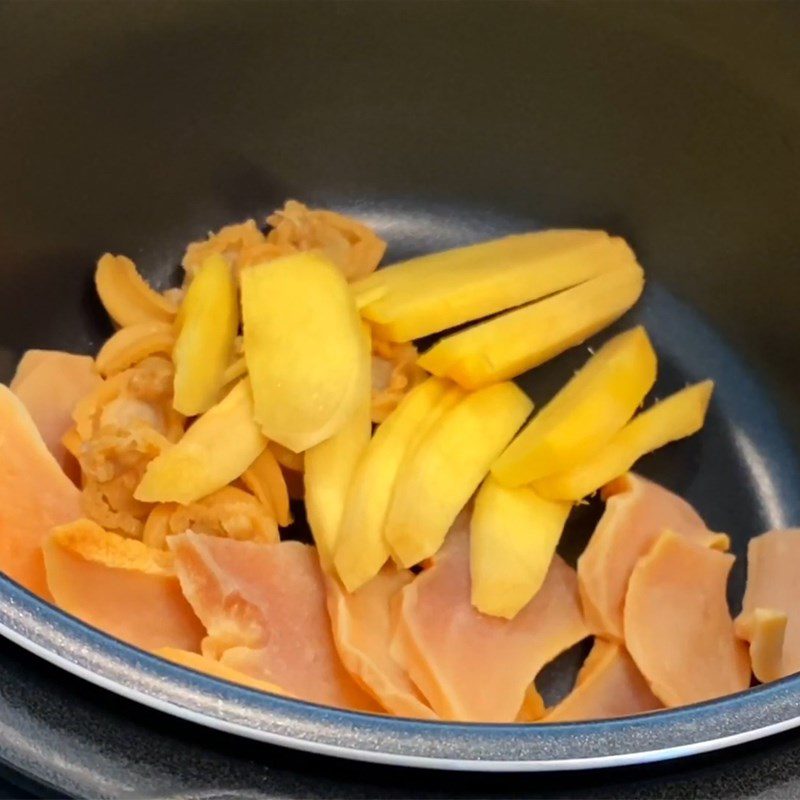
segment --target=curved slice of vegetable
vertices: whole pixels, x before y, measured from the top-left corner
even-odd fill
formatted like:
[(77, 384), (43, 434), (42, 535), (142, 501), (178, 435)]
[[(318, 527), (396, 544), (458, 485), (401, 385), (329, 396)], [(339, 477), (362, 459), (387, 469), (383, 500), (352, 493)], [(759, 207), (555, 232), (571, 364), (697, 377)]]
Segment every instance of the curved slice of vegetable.
[(59, 351), (28, 351), (22, 358), (16, 375), (10, 388), (25, 406), (48, 448), (62, 467), (72, 475), (77, 466), (68, 455), (69, 451), (63, 443), (64, 437), (72, 427), (72, 413), (79, 402), (102, 385), (103, 381), (96, 371), (94, 361), (90, 356), (76, 355)]
[(0, 440), (3, 444), (0, 466), (0, 570), (29, 590), (46, 599), (51, 598), (47, 585), (41, 547), (42, 542), (53, 526), (67, 523), (81, 517), (80, 492), (64, 473), (46, 445), (24, 405), (7, 387), (0, 385)]
[(288, 490), (285, 478), (279, 464), (270, 448), (266, 447), (258, 457), (242, 475), (241, 480), (263, 505), (273, 511), (278, 525), (287, 527), (292, 521)]
[(662, 708), (662, 704), (654, 695), (633, 661), (622, 645), (597, 638), (589, 655), (586, 659), (577, 677), (575, 686), (567, 696), (544, 717), (543, 722), (559, 722), (608, 719), (644, 713)]
[(657, 359), (644, 327), (636, 327), (609, 340), (533, 419), (519, 434), (492, 466), (492, 475), (501, 483), (513, 488), (566, 470), (594, 455), (633, 417), (656, 378)]
[(432, 377), (413, 389), (377, 429), (356, 466), (347, 494), (334, 556), (336, 570), (348, 591), (353, 592), (377, 574), (390, 555), (384, 537), (384, 523), (398, 471), (415, 437), (428, 420), (435, 417), (437, 408), (451, 391), (447, 382)]
[(566, 521), (572, 507), (572, 503), (544, 500), (528, 487), (506, 488), (488, 476), (477, 494), (471, 525), (471, 596), (473, 605), (480, 611), (489, 615), (511, 619), (524, 608), (540, 589), (547, 575)]
[(240, 274), (245, 353), (255, 400), (255, 415), (265, 436), (297, 452), (306, 450), (338, 432), (352, 416), (360, 400), (359, 383), (361, 377), (360, 358), (363, 346), (361, 324), (349, 287), (341, 273), (331, 262), (314, 253), (302, 253), (247, 268)]
[(180, 440), (150, 462), (142, 479), (134, 494), (135, 498), (144, 502), (174, 502), (188, 504), (208, 495), (240, 477), (266, 447), (266, 441), (253, 417), (253, 401), (249, 381), (243, 380), (232, 389), (227, 396), (201, 416), (186, 432)]
[(331, 567), (348, 491), (356, 466), (368, 444), (372, 433), (371, 414), (371, 352), (369, 331), (365, 329), (361, 359), (360, 401), (353, 415), (340, 431), (306, 451), (304, 459), (304, 495), (307, 517), (323, 569), (328, 571)]
[(194, 416), (205, 412), (215, 403), (225, 383), (226, 371), (232, 356), (239, 323), (237, 284), (231, 267), (222, 255), (211, 255), (200, 267), (189, 286), (179, 314), (179, 332), (172, 353), (175, 370), (173, 407), (186, 416)]
[(141, 542), (107, 531), (89, 519), (81, 519), (70, 524), (55, 528), (42, 544), (48, 585), (57, 605), (82, 620), (130, 644), (146, 649), (168, 646), (197, 650), (206, 631), (181, 592), (171, 553), (150, 548)]
[(450, 410), (446, 412), (404, 462), (397, 478), (383, 533), (391, 553), (402, 566), (408, 568), (435, 554), (457, 516), (488, 472), (490, 466), (525, 421), (534, 405), (514, 383), (500, 383), (469, 394)]
[(257, 679), (210, 658), (197, 653), (172, 647), (162, 647), (152, 650), (153, 654), (191, 670), (202, 673), (233, 683), (242, 685), (255, 690), (291, 697), (289, 693), (272, 683)]
[(107, 252), (99, 259), (95, 274), (95, 285), (102, 304), (113, 321), (121, 327), (147, 321), (173, 322), (177, 312), (176, 306), (149, 286), (137, 270), (134, 262), (124, 256), (115, 256)]
[(560, 474), (535, 482), (532, 487), (543, 496), (551, 499), (578, 501), (627, 472), (640, 457), (669, 443), (689, 436), (702, 429), (714, 386), (713, 381), (708, 380), (691, 386), (672, 395), (637, 416), (616, 434), (601, 451), (586, 461)]
[(748, 643), (750, 659), (753, 673), (758, 680), (763, 683), (773, 681), (792, 673), (784, 667), (784, 648), (788, 617), (785, 612), (772, 609), (757, 608), (741, 615), (735, 621), (734, 627), (737, 636)]
[(726, 595), (728, 576), (735, 559), (733, 555), (698, 545), (684, 536), (666, 530), (649, 552), (639, 560), (631, 575), (624, 604), (624, 623), (625, 645), (655, 695), (669, 708), (704, 701), (744, 690), (750, 686), (751, 668), (746, 646), (735, 635)]
[(169, 355), (172, 351), (175, 341), (174, 327), (169, 323), (155, 320), (136, 323), (120, 329), (105, 342), (96, 357), (95, 361), (98, 372), (105, 377), (121, 372), (149, 356), (161, 353)]
[[(510, 237), (460, 249), (464, 255), (461, 263), (450, 263), (453, 254), (438, 254), (422, 257), (430, 268), (415, 280), (391, 282), (391, 275), (387, 275), (387, 294), (364, 307), (362, 315), (377, 325), (381, 336), (394, 341), (409, 341), (537, 300), (624, 265), (635, 263), (635, 257), (623, 240), (609, 238), (603, 231), (568, 231), (555, 230)], [(383, 270), (389, 272), (408, 269), (413, 261)], [(473, 249), (482, 251), (480, 257), (469, 254)]]
[(606, 327), (625, 313), (640, 297), (644, 284), (643, 270), (637, 265), (630, 265), (606, 273), (550, 297), (508, 312), (444, 338), (421, 356), (418, 362), (421, 367), (435, 375), (449, 377), (467, 389), (477, 389), (492, 383), (512, 378), (551, 359)]

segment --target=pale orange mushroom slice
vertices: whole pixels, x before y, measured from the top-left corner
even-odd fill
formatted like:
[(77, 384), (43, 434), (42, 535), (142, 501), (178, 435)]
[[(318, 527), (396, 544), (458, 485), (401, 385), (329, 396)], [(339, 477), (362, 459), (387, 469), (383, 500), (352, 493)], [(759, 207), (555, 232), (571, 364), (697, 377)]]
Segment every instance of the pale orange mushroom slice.
[(386, 710), (398, 716), (432, 719), (436, 716), (418, 692), (404, 668), (391, 657), (390, 646), (396, 621), (392, 611), (392, 600), (400, 590), (414, 579), (414, 573), (387, 565), (379, 574), (353, 593), (347, 592), (336, 577), (326, 576), (328, 610), (330, 614), (334, 639), (341, 659), (350, 672), (378, 701)]
[(72, 413), (79, 400), (91, 393), (101, 385), (102, 380), (95, 370), (93, 358), (59, 351), (31, 350), (23, 356), (10, 387), (26, 407), (48, 448), (63, 468), (67, 466), (69, 454), (61, 440), (73, 425)]
[(64, 524), (81, 517), (80, 492), (64, 473), (43, 440), (32, 418), (19, 398), (5, 386), (0, 385), (0, 439), (3, 443), (3, 451), (0, 460), (0, 570), (26, 588), (46, 599), (52, 598), (47, 585), (41, 543), (53, 526)]
[(605, 511), (585, 550), (578, 560), (577, 571), (581, 597), (588, 625), (594, 634), (619, 641), (623, 639), (623, 605), (630, 575), (639, 558), (646, 554), (661, 533), (668, 529), (702, 545), (720, 550), (728, 550), (729, 540), (726, 535), (710, 531), (700, 516), (686, 501), (664, 488), (633, 473), (628, 473), (604, 488), (603, 495), (606, 501)]
[(481, 614), (471, 605), (469, 524), (467, 514), (462, 514), (453, 526), (444, 545), (427, 569), (402, 591), (395, 652), (402, 654), (410, 676), (436, 713), (443, 719), (482, 722), (513, 722), (521, 711), (532, 681), (544, 665), (588, 635), (581, 612), (575, 573), (556, 555), (546, 578), (537, 595), (511, 621)]
[(728, 575), (734, 562), (734, 556), (705, 547), (681, 535), (668, 531), (661, 535), (648, 553), (638, 561), (630, 577), (625, 603), (624, 617), (625, 645), (655, 695), (669, 708), (713, 699), (744, 690), (750, 686), (750, 662), (745, 644), (736, 637), (726, 597)]
[(323, 575), (314, 548), (295, 542), (264, 544), (211, 537), (188, 532), (170, 537), (168, 543), (176, 558), (176, 568), (185, 595), (209, 632), (201, 648), (204, 655), (215, 658), (228, 667), (279, 686), (296, 697), (329, 705), (362, 710), (379, 710), (375, 701), (355, 683), (343, 665), (335, 649), (327, 610)]
[(800, 672), (800, 582), (798, 578), (797, 566), (800, 561), (800, 528), (770, 531), (750, 540), (748, 544), (748, 559), (747, 582), (740, 616), (737, 620), (737, 632), (749, 642), (754, 674), (762, 682)]
[(664, 706), (655, 696), (624, 647), (618, 643), (597, 639), (578, 675), (573, 690), (545, 715), (543, 722), (559, 722), (606, 719), (633, 715), (659, 709)]
[(182, 594), (170, 553), (151, 548), (141, 542), (107, 531), (88, 519), (82, 519), (54, 529), (43, 544), (48, 586), (57, 605), (83, 621), (130, 644), (149, 650), (167, 646), (196, 651), (206, 631)]

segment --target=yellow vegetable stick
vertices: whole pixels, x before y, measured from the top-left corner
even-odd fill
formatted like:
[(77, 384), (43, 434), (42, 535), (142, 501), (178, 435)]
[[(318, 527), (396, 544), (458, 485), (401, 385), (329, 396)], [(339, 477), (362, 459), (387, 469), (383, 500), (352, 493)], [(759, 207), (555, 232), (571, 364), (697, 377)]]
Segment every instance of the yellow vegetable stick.
[(542, 298), (622, 266), (635, 264), (635, 257), (623, 239), (611, 239), (603, 232), (550, 231), (525, 237), (512, 237), (525, 246), (507, 248), (508, 239), (495, 242), (496, 252), (487, 247), (485, 259), (446, 271), (438, 270), (432, 262), (430, 272), (409, 284), (403, 284), (364, 308), (361, 315), (373, 322), (382, 338), (402, 342), (418, 338)]
[(565, 470), (592, 456), (605, 444), (631, 419), (655, 381), (657, 365), (656, 355), (644, 328), (638, 327), (614, 337), (606, 343), (517, 436), (492, 466), (492, 474), (501, 483), (509, 487), (519, 486)]
[(223, 383), (226, 385), (245, 376), (247, 373), (246, 359), (244, 357), (240, 357), (226, 367), (223, 377)]
[(135, 498), (144, 502), (176, 502), (186, 505), (210, 494), (240, 477), (266, 447), (266, 441), (253, 417), (253, 400), (249, 381), (245, 379), (238, 384), (216, 405), (200, 417), (186, 432), (181, 439), (150, 462), (142, 479), (134, 494)]
[(307, 517), (323, 568), (328, 570), (331, 566), (348, 490), (355, 468), (369, 441), (372, 433), (371, 412), (371, 346), (369, 329), (365, 324), (361, 360), (360, 401), (354, 414), (341, 430), (325, 441), (305, 451), (304, 466), (304, 494)]
[(640, 457), (673, 441), (690, 436), (702, 428), (714, 384), (709, 380), (691, 386), (670, 396), (637, 416), (617, 433), (598, 453), (586, 461), (562, 473), (533, 483), (532, 487), (544, 497), (556, 500), (579, 500), (627, 472)]
[(216, 401), (225, 383), (225, 374), (232, 355), (239, 322), (237, 287), (235, 278), (228, 262), (221, 255), (212, 255), (203, 262), (188, 288), (179, 315), (180, 330), (172, 353), (175, 370), (173, 407), (186, 416), (195, 416), (208, 410)]
[(472, 605), (485, 614), (511, 619), (532, 599), (542, 586), (572, 506), (571, 502), (547, 501), (528, 487), (505, 488), (489, 476), (484, 482), (477, 495), (471, 523), (471, 579)]
[(170, 354), (175, 342), (175, 334), (173, 326), (166, 322), (154, 320), (136, 323), (120, 329), (106, 341), (96, 357), (96, 366), (99, 373), (105, 377), (122, 371), (138, 363), (149, 356), (161, 353)]
[(338, 432), (351, 417), (361, 399), (359, 389), (362, 340), (361, 323), (348, 285), (338, 268), (319, 254), (299, 253), (245, 269), (240, 275), (244, 331), (244, 349), (255, 400), (255, 415), (266, 437), (296, 452), (304, 451)]
[(288, 490), (284, 475), (272, 451), (267, 447), (241, 476), (242, 481), (255, 495), (263, 505), (274, 512), (276, 520), (280, 526), (288, 526), (292, 521)]
[(378, 573), (390, 555), (383, 535), (383, 527), (397, 473), (413, 440), (429, 418), (436, 416), (436, 410), (448, 395), (453, 395), (448, 382), (432, 378), (414, 388), (378, 428), (356, 465), (347, 493), (334, 555), (335, 568), (348, 591), (354, 591)]
[(639, 266), (628, 266), (613, 270), (553, 296), (506, 313), (443, 339), (419, 358), (418, 364), (432, 374), (453, 379), (465, 388), (474, 389), (516, 376), (547, 361), (564, 351), (580, 343), (618, 318), (636, 302), (643, 288), (643, 272)]
[(150, 287), (138, 272), (134, 263), (125, 256), (116, 256), (106, 253), (99, 259), (95, 274), (95, 284), (101, 301), (112, 320), (121, 327), (147, 321), (173, 322), (177, 309), (175, 305)]
[(404, 463), (397, 478), (384, 529), (386, 541), (395, 559), (404, 567), (410, 567), (435, 554), (441, 545), (452, 523), (486, 475), (491, 464), (512, 438), (530, 413), (533, 404), (523, 392), (511, 382), (505, 382), (471, 393), (441, 417)]
[(377, 298), (376, 291), (381, 288), (387, 294), (425, 281), (426, 286), (451, 280), (456, 276), (485, 269), (487, 264), (495, 265), (499, 262), (506, 262), (537, 249), (543, 250), (556, 244), (603, 240), (609, 238), (605, 232), (593, 230), (564, 229), (540, 231), (511, 235), (466, 246), (428, 254), (384, 267), (352, 284), (356, 296)]

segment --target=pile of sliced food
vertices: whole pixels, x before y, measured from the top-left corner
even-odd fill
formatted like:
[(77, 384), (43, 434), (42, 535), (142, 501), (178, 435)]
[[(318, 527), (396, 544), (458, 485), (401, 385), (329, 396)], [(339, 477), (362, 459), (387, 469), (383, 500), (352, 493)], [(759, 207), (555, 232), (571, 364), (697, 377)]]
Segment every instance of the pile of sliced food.
[[(651, 403), (658, 361), (646, 331), (639, 326), (607, 339), (549, 402), (539, 408), (512, 380), (598, 333), (632, 307), (644, 289), (643, 270), (625, 241), (597, 230), (553, 230), (517, 235), (405, 261), (376, 271), (386, 246), (369, 228), (342, 215), (290, 201), (261, 227), (253, 220), (227, 227), (186, 248), (183, 286), (158, 293), (125, 256), (102, 255), (95, 273), (97, 292), (116, 329), (95, 357), (35, 349), (24, 353), (10, 387), (0, 387), (0, 569), (26, 588), (94, 627), (180, 665), (255, 689), (343, 708), (424, 719), (532, 723), (617, 717), (707, 700), (800, 670), (800, 635), (793, 564), (800, 558), (800, 531), (773, 531), (751, 540), (745, 609), (734, 621), (725, 597), (733, 557), (726, 534), (712, 532), (688, 502), (630, 471), (641, 456), (702, 429), (714, 385), (706, 380)], [(570, 693), (547, 709), (534, 683), (544, 665), (589, 636), (594, 642)], [(573, 508), (599, 491), (606, 510), (574, 569), (555, 552)], [(314, 544), (298, 542), (292, 516), (305, 513)], [(412, 342), (453, 329), (420, 355)]]

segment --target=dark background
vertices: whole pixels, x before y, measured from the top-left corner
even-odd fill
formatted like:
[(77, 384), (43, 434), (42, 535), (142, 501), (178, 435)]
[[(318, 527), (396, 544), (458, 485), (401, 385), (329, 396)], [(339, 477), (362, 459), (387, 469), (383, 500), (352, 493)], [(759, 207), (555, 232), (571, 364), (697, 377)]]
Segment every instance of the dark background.
[[(795, 437), (800, 433), (797, 371), (800, 316), (797, 312), (800, 162), (800, 3), (434, 2), (33, 2), (0, 2), (0, 371), (7, 375), (23, 346), (93, 347), (108, 331), (95, 314), (88, 274), (98, 254), (107, 249), (131, 255), (155, 281), (168, 282), (184, 243), (225, 222), (265, 213), (288, 197), (364, 210), (396, 241), (409, 233), (392, 229), (392, 218), (412, 219), (416, 208), (458, 209), (461, 220), (485, 222), (488, 213), (550, 225), (602, 226), (629, 236), (650, 273), (700, 310), (752, 364), (779, 398)], [(0, 643), (0, 757), (37, 780), (79, 796), (186, 797), (438, 797), (447, 795), (561, 797), (799, 797), (800, 737), (789, 735), (725, 754), (658, 766), (569, 776), (459, 776), (340, 763), (221, 736), (134, 706), (60, 672), (7, 643)], [(426, 232), (426, 242), (451, 244), (446, 225)]]

